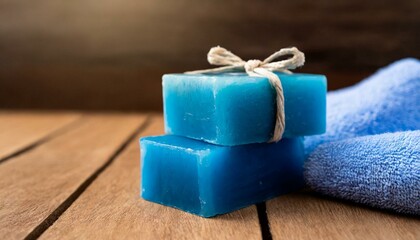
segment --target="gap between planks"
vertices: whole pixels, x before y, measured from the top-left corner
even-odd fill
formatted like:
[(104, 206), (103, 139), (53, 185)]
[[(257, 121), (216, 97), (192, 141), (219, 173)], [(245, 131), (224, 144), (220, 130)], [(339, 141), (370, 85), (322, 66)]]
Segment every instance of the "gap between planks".
[(81, 115), (74, 113), (37, 113), (15, 112), (0, 112), (0, 164), (35, 148), (41, 144), (46, 142), (70, 129), (81, 120)]
[(263, 240), (271, 240), (273, 239), (272, 236), (269, 222), (266, 209), (266, 204), (267, 203), (264, 202), (256, 204), (259, 222)]

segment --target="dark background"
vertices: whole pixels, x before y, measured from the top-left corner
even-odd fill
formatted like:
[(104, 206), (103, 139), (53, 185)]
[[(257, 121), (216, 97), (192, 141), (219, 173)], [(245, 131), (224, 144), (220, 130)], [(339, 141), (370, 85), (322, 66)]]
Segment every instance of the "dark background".
[(354, 0), (350, 1), (330, 0), (249, 1), (231, 0), (165, 0), (25, 0), (2, 0), (0, 4), (0, 108), (29, 109), (125, 110), (132, 111), (152, 110), (161, 111), (161, 75), (170, 72), (179, 72), (210, 67), (206, 61), (206, 54), (210, 47), (217, 45), (225, 47), (245, 59), (263, 59), (281, 47), (296, 46), (306, 54), (307, 61), (301, 72), (325, 73), (329, 79), (329, 90), (351, 85), (381, 67), (402, 57), (420, 57), (420, 1)]

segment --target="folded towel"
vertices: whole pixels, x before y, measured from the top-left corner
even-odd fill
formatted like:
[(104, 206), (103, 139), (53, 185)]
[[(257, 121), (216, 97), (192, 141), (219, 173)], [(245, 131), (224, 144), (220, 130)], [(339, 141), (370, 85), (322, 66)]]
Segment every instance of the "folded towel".
[(375, 74), (361, 82), (351, 87), (346, 88), (328, 93), (327, 100), (327, 131), (324, 135), (305, 137), (305, 143), (306, 153), (308, 154), (318, 145), (325, 142), (344, 139), (352, 137), (400, 131), (413, 130), (420, 129), (420, 61), (415, 59), (403, 59), (392, 64), (387, 67), (382, 69)]
[(323, 144), (316, 148), (305, 164), (305, 178), (311, 188), (325, 194), (366, 204), (375, 207), (394, 210), (398, 212), (411, 214), (420, 215), (420, 131), (401, 132), (359, 137)]
[(419, 215), (420, 208), (419, 203), (420, 199), (419, 188), (420, 184), (419, 153), (419, 131), (390, 134), (382, 133), (416, 130), (420, 130), (420, 61), (413, 59), (404, 59), (394, 63), (354, 86), (328, 93), (327, 100), (327, 132), (319, 136), (305, 137), (305, 146), (306, 156), (310, 156), (305, 165), (305, 176), (307, 184), (317, 191), (329, 195), (368, 204), (372, 206)]

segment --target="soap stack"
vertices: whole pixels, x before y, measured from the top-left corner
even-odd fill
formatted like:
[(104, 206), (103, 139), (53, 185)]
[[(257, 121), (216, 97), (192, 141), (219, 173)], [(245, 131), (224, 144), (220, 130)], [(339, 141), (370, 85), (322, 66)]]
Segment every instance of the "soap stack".
[(285, 129), (281, 140), (275, 143), (268, 143), (273, 135), (276, 112), (276, 93), (267, 78), (259, 77), (251, 77), (244, 73), (223, 73), (219, 74), (169, 74), (163, 76), (164, 117), (166, 135), (141, 138), (141, 196), (147, 200), (176, 208), (205, 217), (221, 214), (264, 201), (282, 194), (300, 189), (304, 185), (303, 174), (303, 166), (304, 156), (302, 136), (325, 133), (326, 123), (326, 79), (324, 75), (302, 74), (285, 74), (277, 73), (283, 87), (285, 119)]

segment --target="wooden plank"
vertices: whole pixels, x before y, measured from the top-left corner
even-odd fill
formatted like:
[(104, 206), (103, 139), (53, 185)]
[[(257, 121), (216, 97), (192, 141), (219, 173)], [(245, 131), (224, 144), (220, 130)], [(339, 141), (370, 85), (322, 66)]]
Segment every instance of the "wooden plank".
[[(137, 138), (122, 155), (111, 164), (103, 173), (74, 203), (58, 220), (55, 224), (42, 235), (40, 239), (72, 239), (76, 238), (95, 239), (228, 239), (260, 239), (261, 235), (256, 208), (252, 206), (229, 214), (210, 219), (206, 219), (171, 208), (142, 200), (139, 191), (139, 149)], [(163, 121), (160, 117), (154, 119), (152, 124), (140, 135), (154, 135), (161, 134), (163, 130)]]
[(0, 165), (0, 235), (2, 239), (22, 239), (30, 233), (46, 219), (54, 214), (62, 208), (65, 201), (69, 199), (90, 176), (107, 163), (112, 155), (116, 152), (123, 142), (127, 140), (142, 123), (146, 118), (142, 115), (94, 115), (84, 117), (83, 121), (71, 130), (27, 153), (19, 156), (12, 161), (7, 161)]
[(271, 200), (267, 202), (267, 212), (273, 239), (379, 239), (420, 239), (420, 220), (413, 217), (403, 216), (369, 208), (316, 195), (310, 192), (301, 192), (293, 194), (287, 195)]
[(59, 130), (73, 122), (80, 117), (80, 114), (70, 113), (39, 113), (17, 112), (0, 112), (0, 161), (5, 158), (35, 143), (48, 137)]

